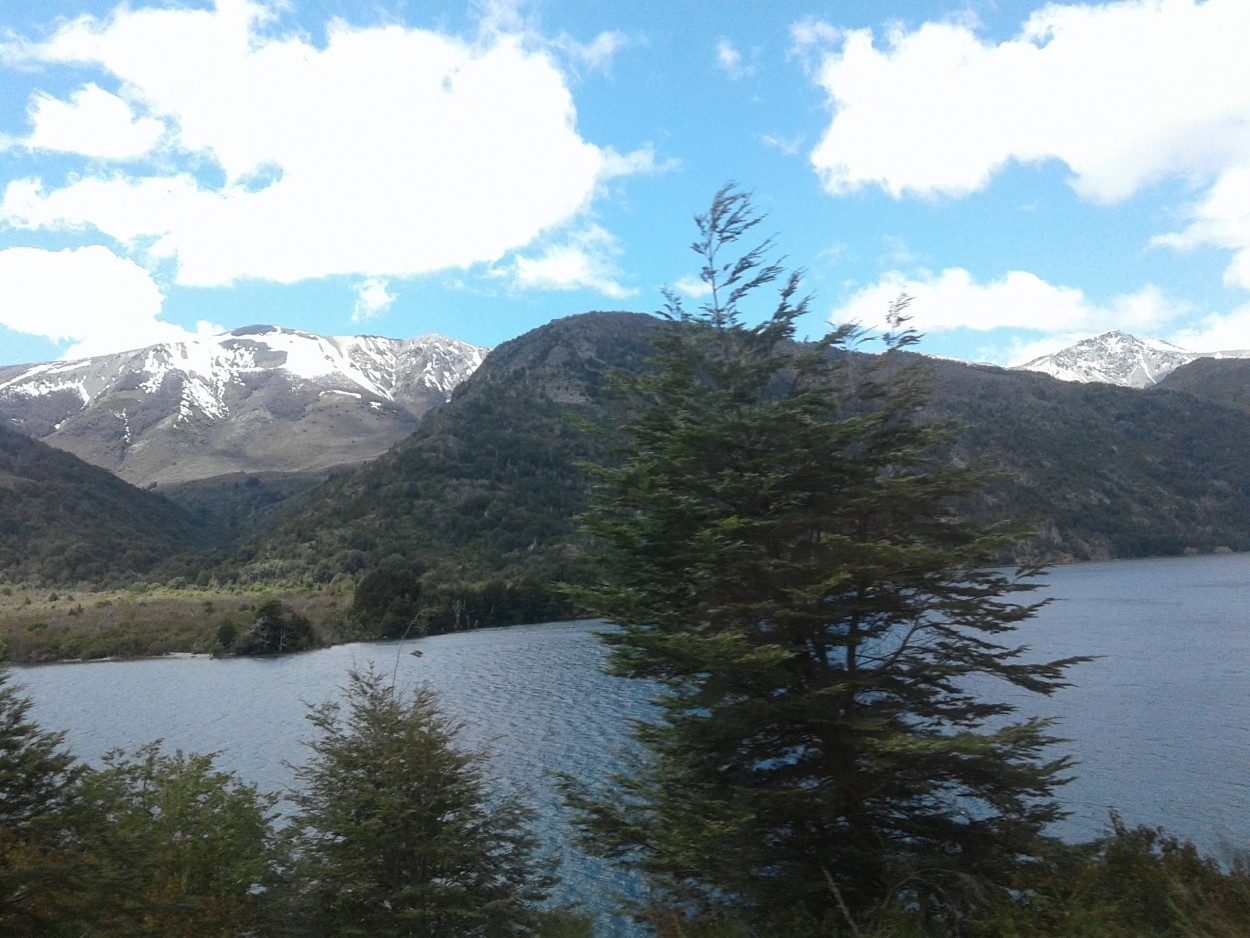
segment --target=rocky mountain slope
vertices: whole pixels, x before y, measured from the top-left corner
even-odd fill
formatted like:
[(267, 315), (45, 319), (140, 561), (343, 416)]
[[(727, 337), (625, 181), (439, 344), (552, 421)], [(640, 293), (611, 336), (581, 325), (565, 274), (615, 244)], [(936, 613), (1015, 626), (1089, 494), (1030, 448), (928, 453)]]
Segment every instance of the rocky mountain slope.
[(1056, 353), (1038, 358), (1016, 368), (1022, 370), (1041, 372), (1064, 381), (1088, 383), (1095, 382), (1138, 388), (1151, 387), (1179, 367), (1200, 358), (1250, 358), (1250, 351), (1198, 352), (1189, 351), (1157, 339), (1138, 339), (1124, 332), (1112, 331), (1077, 343)]
[(446, 401), (452, 390), (482, 363), (486, 350), (434, 334), (401, 341), (370, 336), (326, 337), (270, 326), (253, 326), (223, 334), (90, 359), (0, 368), (0, 424), (72, 453), (137, 485), (176, 483), (239, 472), (302, 472), (371, 459), (411, 433), (428, 410)]

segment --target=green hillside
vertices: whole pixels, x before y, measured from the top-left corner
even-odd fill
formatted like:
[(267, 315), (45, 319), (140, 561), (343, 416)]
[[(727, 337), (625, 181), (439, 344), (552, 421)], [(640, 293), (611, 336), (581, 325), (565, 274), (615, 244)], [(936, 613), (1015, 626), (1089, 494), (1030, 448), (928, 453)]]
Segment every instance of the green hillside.
[(218, 544), (213, 531), (161, 496), (135, 488), (105, 470), (11, 430), (0, 428), (0, 583), (31, 580), (52, 584), (115, 582), (148, 574), (165, 561)]

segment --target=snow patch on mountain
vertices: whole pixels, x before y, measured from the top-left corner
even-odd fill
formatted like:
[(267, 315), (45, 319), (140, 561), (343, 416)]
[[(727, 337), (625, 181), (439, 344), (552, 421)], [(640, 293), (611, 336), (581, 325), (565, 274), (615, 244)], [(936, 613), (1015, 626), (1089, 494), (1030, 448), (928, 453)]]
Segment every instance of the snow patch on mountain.
[[(426, 388), (444, 397), (480, 365), (488, 351), (435, 334), (399, 341), (375, 336), (326, 337), (274, 326), (252, 326), (213, 336), (204, 336), (120, 354), (73, 361), (31, 365), (0, 384), (0, 398), (45, 397), (61, 392), (74, 393), (84, 410), (105, 393), (141, 392), (149, 398), (174, 388), (178, 395), (177, 420), (184, 422), (198, 416), (220, 421), (230, 415), (230, 389), (268, 372), (282, 372), (294, 385), (309, 384), (327, 393), (349, 394), (394, 402), (405, 389)], [(124, 408), (116, 416), (124, 419)]]
[(1139, 339), (1120, 331), (1112, 331), (1077, 343), (1051, 355), (1043, 356), (1016, 367), (1016, 369), (1043, 372), (1061, 380), (1073, 382), (1097, 382), (1139, 388), (1151, 386), (1182, 365), (1199, 358), (1250, 358), (1250, 351), (1193, 352), (1155, 338)]

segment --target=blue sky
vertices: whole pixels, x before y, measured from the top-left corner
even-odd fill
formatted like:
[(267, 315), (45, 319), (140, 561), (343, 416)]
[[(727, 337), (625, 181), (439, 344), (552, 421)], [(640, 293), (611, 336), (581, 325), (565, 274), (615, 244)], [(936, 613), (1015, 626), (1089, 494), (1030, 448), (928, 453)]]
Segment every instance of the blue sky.
[(893, 296), (908, 292), (925, 352), (1012, 365), (1114, 327), (1202, 351), (1250, 347), (1250, 3), (1245, 0), (1141, 0), (1047, 5), (1029, 0), (795, 0), (706, 2), (321, 0), (130, 0), (6, 0), (0, 11), (0, 365), (100, 353), (263, 322), (325, 334), (446, 335), (490, 347), (554, 318), (592, 309), (656, 310), (663, 285), (698, 296), (691, 218), (728, 179), (751, 191), (790, 266), (802, 267), (814, 299), (805, 334), (845, 320), (876, 326)]

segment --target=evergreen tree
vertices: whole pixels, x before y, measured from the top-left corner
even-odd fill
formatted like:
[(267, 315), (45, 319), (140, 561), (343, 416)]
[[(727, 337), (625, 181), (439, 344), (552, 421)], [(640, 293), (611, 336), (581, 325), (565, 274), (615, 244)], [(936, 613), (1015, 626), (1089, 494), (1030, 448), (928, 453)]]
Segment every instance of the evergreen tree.
[(162, 752), (159, 743), (150, 743), (129, 754), (118, 749), (105, 755), (101, 768), (84, 771), (79, 784), (79, 801), (71, 815), (75, 840), (85, 859), (75, 915), (86, 927), (67, 933), (100, 936), (159, 936), (163, 938), (253, 935), (258, 924), (257, 887), (265, 880), (272, 860), (270, 814), (275, 799), (240, 781), (235, 774), (215, 770), (213, 756)]
[[(635, 406), (621, 429), (620, 463), (594, 472), (598, 490), (583, 527), (600, 545), (597, 582), (576, 594), (582, 605), (619, 626), (605, 635), (614, 674), (660, 682), (658, 720), (634, 730), (643, 757), (635, 772), (614, 778), (611, 791), (590, 792), (565, 781), (593, 849), (645, 874), (658, 894), (677, 906), (706, 913), (719, 908), (781, 934), (818, 934), (886, 908), (906, 908), (951, 930), (973, 901), (1001, 885), (1040, 848), (1044, 827), (1062, 814), (1051, 795), (1068, 763), (1043, 755), (1051, 739), (1046, 720), (1009, 721), (1013, 706), (977, 699), (968, 680), (988, 676), (1039, 694), (1060, 687), (1067, 661), (1027, 665), (1003, 638), (1038, 607), (1012, 598), (1035, 583), (989, 567), (1016, 534), (959, 519), (952, 507), (978, 489), (980, 475), (932, 456), (950, 431), (918, 421), (924, 382), (903, 350), (916, 339), (905, 327), (884, 337), (889, 351), (873, 359), (847, 351), (859, 332), (841, 327), (815, 343), (795, 343), (795, 323), (808, 309), (797, 276), (768, 261), (771, 241), (746, 250), (739, 244), (759, 222), (745, 193), (726, 186), (696, 223), (708, 301), (693, 314), (670, 292), (649, 370), (619, 376), (619, 389)], [(779, 287), (777, 306), (761, 324), (747, 325), (744, 303), (770, 284)], [(904, 299), (891, 310), (895, 326), (904, 326)]]
[(461, 726), (442, 712), (431, 689), (420, 687), (407, 700), (373, 672), (351, 674), (346, 704), (326, 703), (312, 709), (308, 717), (321, 735), (309, 744), (315, 756), (295, 773), (302, 786), (292, 797), (298, 811), (292, 821), (294, 862), (287, 878), (290, 906), (305, 915), (306, 934), (345, 936), (503, 936), (544, 934), (545, 916), (532, 906), (544, 899), (552, 882), (545, 865), (534, 858), (534, 839), (528, 831), (530, 812), (514, 798), (489, 799), (484, 777), (486, 756), (454, 745)]
[(0, 667), (0, 933), (9, 936), (53, 934), (62, 900), (76, 878), (75, 858), (64, 829), (64, 814), (73, 799), (73, 784), (79, 770), (72, 756), (62, 749), (64, 734), (44, 731), (29, 718), (30, 701), (10, 684), (11, 672)]

